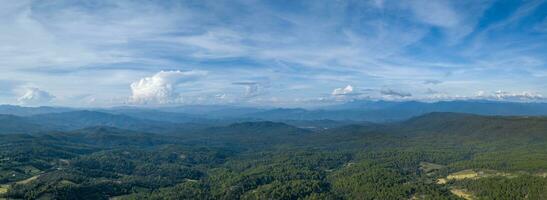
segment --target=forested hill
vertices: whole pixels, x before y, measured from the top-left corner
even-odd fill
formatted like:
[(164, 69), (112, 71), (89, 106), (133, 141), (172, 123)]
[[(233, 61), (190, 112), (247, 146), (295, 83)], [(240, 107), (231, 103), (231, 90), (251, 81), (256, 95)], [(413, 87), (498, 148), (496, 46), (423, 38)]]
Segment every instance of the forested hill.
[(400, 132), (404, 132), (410, 134), (418, 132), (422, 132), (426, 134), (450, 134), (458, 136), (474, 136), (508, 138), (517, 138), (521, 137), (528, 138), (547, 138), (547, 117), (535, 116), (484, 116), (471, 114), (451, 113), (430, 113), (421, 116), (412, 118), (403, 122), (393, 124)]
[[(94, 126), (66, 131), (39, 131), (35, 134), (0, 134), (0, 198), (19, 199), (363, 199), (459, 199), (459, 195), (482, 199), (545, 199), (547, 192), (547, 120), (543, 117), (484, 116), (454, 113), (431, 113), (404, 121), (383, 124), (361, 123), (324, 129), (301, 128), (284, 123), (267, 121), (256, 121), (217, 125), (197, 130), (178, 129), (177, 134), (161, 134), (103, 126)], [(26, 122), (25, 118), (6, 116), (6, 120)], [(51, 122), (62, 123), (60, 117)], [(96, 114), (84, 112), (84, 116)]]
[(37, 124), (47, 125), (62, 130), (71, 130), (95, 126), (111, 126), (120, 128), (136, 130), (143, 129), (147, 129), (155, 127), (161, 127), (170, 123), (163, 123), (165, 122), (140, 119), (130, 117), (123, 115), (111, 114), (100, 112), (83, 110), (85, 111), (74, 111), (70, 112), (54, 113), (35, 115), (26, 118)]
[(204, 128), (205, 126), (200, 124), (184, 123), (177, 123), (161, 120), (163, 119), (154, 120), (131, 117), (123, 114), (116, 114), (94, 111), (83, 110), (81, 111), (59, 112), (26, 116), (0, 115), (0, 134), (27, 133), (35, 133), (37, 134), (50, 131), (68, 131), (98, 126), (107, 126), (136, 131), (140, 131), (158, 133), (171, 133), (183, 130), (187, 131), (195, 129)]
[(0, 134), (13, 134), (34, 133), (38, 133), (42, 131), (48, 130), (44, 127), (38, 124), (34, 123), (26, 118), (12, 115), (0, 115)]

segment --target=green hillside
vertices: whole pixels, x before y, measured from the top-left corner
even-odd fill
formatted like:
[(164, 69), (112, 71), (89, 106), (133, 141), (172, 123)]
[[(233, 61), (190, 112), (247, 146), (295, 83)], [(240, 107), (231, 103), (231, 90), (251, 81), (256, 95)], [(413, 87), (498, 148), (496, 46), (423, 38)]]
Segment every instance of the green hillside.
[(363, 123), (327, 129), (305, 129), (278, 122), (246, 122), (197, 130), (180, 129), (176, 134), (162, 135), (102, 126), (98, 126), (65, 132), (53, 131), (30, 135), (12, 134), (0, 135), (0, 183), (4, 189), (3, 198), (39, 199), (300, 199), (545, 199), (547, 195), (547, 117), (509, 117), (485, 116), (451, 113), (431, 113), (402, 122), (383, 124)]

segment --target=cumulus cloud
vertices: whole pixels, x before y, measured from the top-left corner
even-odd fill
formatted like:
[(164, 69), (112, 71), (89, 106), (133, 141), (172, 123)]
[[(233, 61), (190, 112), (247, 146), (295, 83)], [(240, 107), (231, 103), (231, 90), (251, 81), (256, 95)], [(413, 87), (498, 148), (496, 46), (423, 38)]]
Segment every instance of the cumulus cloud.
[(180, 71), (161, 71), (150, 77), (144, 77), (138, 81), (134, 82), (130, 85), (132, 94), (130, 98), (130, 102), (134, 103), (147, 104), (165, 104), (176, 103), (181, 101), (181, 96), (176, 87), (180, 84), (192, 81), (206, 75), (206, 72), (202, 71)]
[(394, 97), (396, 97), (403, 98), (412, 96), (412, 94), (407, 92), (396, 91), (391, 89), (384, 89), (379, 92), (383, 95)]
[(249, 98), (258, 96), (260, 93), (260, 92), (259, 88), (260, 84), (256, 82), (235, 82), (232, 84), (237, 85), (241, 85), (245, 86), (245, 97)]
[(333, 90), (332, 95), (335, 96), (347, 95), (353, 93), (354, 89), (353, 87), (354, 86), (348, 85), (344, 88), (337, 88)]
[(23, 95), (18, 98), (18, 102), (21, 104), (26, 105), (41, 105), (46, 104), (52, 101), (52, 100), (56, 97), (51, 94), (45, 91), (41, 90), (37, 88), (25, 88), (25, 91)]

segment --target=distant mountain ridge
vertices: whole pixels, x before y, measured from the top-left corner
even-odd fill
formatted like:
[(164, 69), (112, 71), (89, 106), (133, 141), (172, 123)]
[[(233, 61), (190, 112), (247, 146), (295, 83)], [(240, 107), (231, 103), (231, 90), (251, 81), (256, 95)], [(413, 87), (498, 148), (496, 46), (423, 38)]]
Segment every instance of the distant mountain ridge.
[(47, 128), (35, 123), (34, 123), (26, 118), (13, 115), (0, 115), (0, 134), (21, 134), (36, 133), (42, 131), (47, 130)]
[(319, 109), (312, 110), (300, 109), (272, 109), (246, 115), (249, 118), (258, 118), (266, 120), (326, 120), (324, 119), (345, 121), (346, 120), (361, 121), (380, 122), (399, 121), (432, 112), (452, 112), (485, 115), (533, 116), (543, 116), (547, 115), (547, 103), (526, 103), (508, 102), (486, 101), (441, 101), (432, 103), (413, 101), (396, 102), (384, 101), (356, 101), (334, 106), (330, 106)]
[(26, 107), (14, 105), (0, 105), (0, 114), (6, 114), (20, 116), (28, 116), (40, 114), (56, 113), (73, 111), (78, 109), (63, 107), (50, 107), (46, 106), (36, 107)]
[[(95, 125), (115, 126), (121, 128), (138, 128), (144, 126), (153, 126), (159, 124), (166, 126), (184, 123), (189, 124), (226, 125), (237, 122), (260, 121), (289, 122), (293, 124), (311, 127), (330, 128), (334, 126), (348, 124), (344, 122), (372, 122), (379, 123), (401, 121), (428, 113), (435, 112), (452, 112), (485, 115), (532, 116), (547, 116), (547, 103), (528, 103), (493, 101), (442, 101), (430, 103), (426, 102), (410, 101), (397, 102), (393, 101), (354, 101), (343, 104), (327, 106), (314, 109), (292, 108), (260, 108), (214, 105), (210, 106), (188, 106), (151, 108), (133, 107), (120, 107), (96, 109), (87, 109), (48, 107), (40, 107), (36, 108), (6, 105), (0, 106), (0, 114), (6, 114), (27, 117), (35, 124), (41, 124), (41, 122), (50, 121), (47, 125), (58, 124), (54, 121), (68, 120), (73, 128), (82, 128)], [(327, 120), (332, 121), (329, 125), (321, 126), (321, 122)], [(66, 122), (63, 126), (67, 126)]]
[(472, 114), (434, 112), (412, 118), (403, 122), (399, 123), (397, 127), (403, 131), (409, 133), (426, 133), (445, 134), (461, 136), (473, 136), (485, 138), (491, 137), (512, 138), (540, 138), (547, 139), (547, 117), (543, 116), (488, 116)]
[(119, 114), (113, 114), (94, 111), (82, 110), (84, 111), (74, 111), (54, 113), (42, 114), (27, 116), (0, 115), (0, 133), (4, 134), (21, 133), (29, 134), (42, 132), (41, 133), (52, 131), (68, 131), (93, 127), (102, 126), (113, 127), (121, 129), (159, 133), (168, 132), (173, 132), (177, 130), (184, 130), (190, 128), (195, 128), (195, 126), (190, 124), (180, 124), (168, 122), (143, 119), (136, 118)]

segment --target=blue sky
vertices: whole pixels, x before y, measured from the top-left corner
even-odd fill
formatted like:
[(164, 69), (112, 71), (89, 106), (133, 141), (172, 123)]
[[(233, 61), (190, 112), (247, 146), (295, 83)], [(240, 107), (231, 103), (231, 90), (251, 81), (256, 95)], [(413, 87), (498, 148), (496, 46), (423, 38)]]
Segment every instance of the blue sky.
[(547, 91), (547, 1), (498, 1), (458, 0), (450, 1), (434, 0), (393, 1), (385, 0), (359, 1), (330, 0), (326, 1), (63, 1), (22, 1), (2, 1), (0, 7), (0, 103), (28, 105), (99, 106), (134, 105), (225, 104), (291, 106), (314, 105), (336, 103), (359, 99), (412, 100), (430, 101), (464, 99), (481, 99), (519, 101), (544, 101)]

